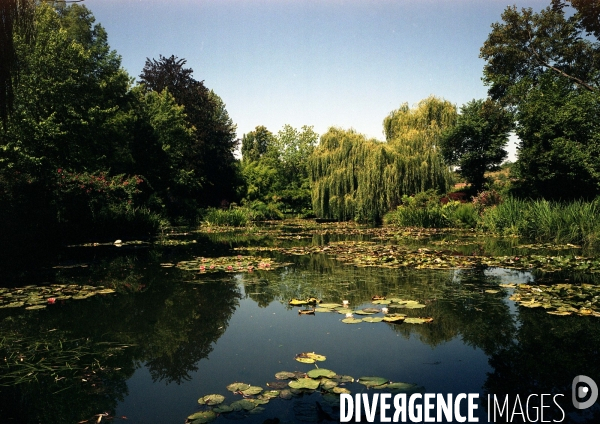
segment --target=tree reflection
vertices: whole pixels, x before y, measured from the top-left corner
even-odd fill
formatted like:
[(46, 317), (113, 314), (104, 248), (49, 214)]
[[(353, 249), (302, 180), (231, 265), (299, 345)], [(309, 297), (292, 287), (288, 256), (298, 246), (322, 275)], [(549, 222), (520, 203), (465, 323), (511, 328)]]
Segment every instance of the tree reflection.
[[(30, 356), (23, 357), (33, 366), (52, 353), (68, 362), (72, 370), (63, 375), (49, 370), (18, 384), (15, 380), (9, 387), (0, 387), (0, 414), (2, 421), (11, 419), (15, 422), (71, 423), (89, 419), (96, 413), (115, 410), (118, 401), (122, 401), (127, 394), (126, 382), (141, 363), (147, 366), (154, 380), (179, 383), (190, 379), (190, 373), (197, 370), (196, 364), (210, 353), (216, 340), (225, 332), (230, 318), (238, 305), (240, 293), (234, 279), (197, 285), (183, 282), (189, 276), (175, 268), (165, 270), (156, 263), (133, 260), (129, 257), (97, 262), (86, 271), (76, 270), (68, 277), (63, 271), (62, 281), (81, 284), (90, 281), (102, 281), (104, 285), (118, 288), (119, 295), (95, 296), (86, 300), (60, 302), (42, 311), (3, 311), (0, 320), (0, 335), (14, 334), (17, 339), (26, 339), (26, 347), (47, 345), (56, 347), (49, 350), (38, 349)], [(86, 343), (86, 351), (70, 349), (69, 340), (80, 340)], [(3, 377), (9, 377), (15, 368), (8, 366), (0, 368)], [(9, 354), (5, 346), (0, 348), (3, 359)], [(115, 344), (129, 346), (118, 350), (114, 349)]]
[[(488, 377), (484, 387), (487, 393), (499, 395), (523, 396), (546, 393), (565, 395), (559, 401), (560, 405), (568, 414), (566, 422), (577, 422), (598, 423), (600, 418), (600, 408), (596, 407), (588, 411), (578, 412), (571, 403), (571, 384), (576, 375), (585, 375), (600, 383), (600, 321), (594, 318), (574, 316), (570, 317), (558, 317), (550, 315), (541, 310), (533, 310), (521, 307), (519, 311), (519, 325), (513, 341), (491, 355), (490, 362), (494, 370)], [(562, 420), (562, 412), (556, 408), (547, 408), (544, 420)]]

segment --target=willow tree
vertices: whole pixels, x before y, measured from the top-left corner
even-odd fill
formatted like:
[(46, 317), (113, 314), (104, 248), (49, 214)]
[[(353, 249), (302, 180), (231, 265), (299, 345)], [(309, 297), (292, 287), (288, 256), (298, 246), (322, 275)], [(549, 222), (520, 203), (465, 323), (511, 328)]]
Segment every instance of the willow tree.
[(379, 221), (384, 213), (399, 204), (402, 197), (431, 189), (443, 191), (448, 189), (450, 184), (450, 171), (444, 162), (437, 145), (443, 131), (455, 124), (457, 115), (456, 106), (446, 101), (430, 96), (411, 110), (406, 103), (385, 118), (384, 125), (387, 143), (368, 138), (351, 130), (332, 128), (321, 137), (321, 143), (309, 160), (313, 206), (316, 216), (341, 220), (355, 219), (361, 221)]

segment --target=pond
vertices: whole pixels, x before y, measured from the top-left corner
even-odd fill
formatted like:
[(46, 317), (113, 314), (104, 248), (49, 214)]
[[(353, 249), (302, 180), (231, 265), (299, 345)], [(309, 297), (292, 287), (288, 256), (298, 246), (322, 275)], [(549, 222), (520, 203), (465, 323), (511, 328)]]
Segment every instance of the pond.
[[(543, 420), (562, 422), (600, 422), (599, 405), (578, 411), (571, 400), (572, 379), (583, 374), (600, 383), (600, 306), (596, 256), (575, 246), (542, 246), (519, 244), (519, 240), (483, 239), (473, 233), (406, 231), (337, 224), (294, 223), (241, 230), (172, 231), (153, 242), (118, 243), (72, 246), (54, 253), (47, 266), (10, 274), (0, 293), (0, 333), (1, 339), (0, 410), (1, 422), (28, 423), (130, 422), (135, 423), (173, 423), (200, 422), (238, 420), (251, 423), (339, 422), (340, 393), (390, 393), (479, 394), (474, 413), (480, 422), (488, 422), (488, 395), (509, 400), (512, 422), (532, 422), (541, 397), (526, 398), (532, 394), (547, 394)], [(199, 405), (199, 399), (213, 394), (225, 397), (218, 406)], [(290, 388), (296, 379), (303, 384), (320, 383), (318, 390)], [(323, 356), (313, 363), (299, 362), (304, 352)], [(291, 298), (303, 303), (313, 297), (322, 303), (290, 305)], [(522, 415), (514, 405), (518, 394), (522, 402)], [(201, 402), (217, 402), (219, 397), (210, 397)], [(459, 409), (466, 416), (466, 400)]]

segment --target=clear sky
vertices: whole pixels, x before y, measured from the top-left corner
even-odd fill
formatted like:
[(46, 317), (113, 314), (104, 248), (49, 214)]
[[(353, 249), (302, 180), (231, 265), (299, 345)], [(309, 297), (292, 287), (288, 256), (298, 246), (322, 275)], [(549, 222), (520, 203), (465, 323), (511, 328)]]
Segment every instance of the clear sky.
[[(432, 94), (461, 105), (472, 99), (485, 97), (487, 91), (481, 80), (484, 62), (479, 57), (479, 50), (490, 31), (490, 24), (500, 21), (502, 12), (507, 6), (507, 0), (85, 0), (85, 4), (107, 30), (111, 47), (121, 55), (123, 67), (137, 80), (147, 58), (172, 55), (186, 59), (197, 80), (202, 80), (222, 98), (237, 128), (239, 137), (262, 124), (275, 133), (286, 123), (298, 127), (311, 124), (318, 133), (323, 133), (331, 126), (354, 129), (368, 136), (383, 139), (382, 120), (405, 101), (412, 105)], [(548, 5), (550, 0), (518, 0), (517, 6), (539, 10)]]

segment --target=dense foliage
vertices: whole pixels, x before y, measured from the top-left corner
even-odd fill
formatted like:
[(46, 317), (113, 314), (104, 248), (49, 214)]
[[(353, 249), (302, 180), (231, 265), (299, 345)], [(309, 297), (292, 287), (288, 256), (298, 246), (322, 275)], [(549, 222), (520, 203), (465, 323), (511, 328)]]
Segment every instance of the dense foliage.
[(321, 143), (310, 160), (313, 208), (317, 216), (342, 220), (355, 219), (362, 221), (380, 221), (385, 212), (400, 204), (403, 195), (408, 195), (431, 189), (446, 191), (450, 184), (450, 171), (444, 163), (437, 147), (442, 132), (456, 122), (456, 107), (447, 101), (431, 97), (420, 102), (414, 110), (405, 105), (394, 111), (385, 119), (384, 124), (387, 142), (383, 143), (375, 140), (369, 140), (353, 131), (332, 128), (321, 137)]
[[(173, 58), (148, 63), (143, 74), (144, 85), (132, 87), (129, 75), (122, 69), (120, 56), (108, 46), (106, 32), (87, 8), (77, 5), (39, 3), (34, 10), (34, 37), (15, 29), (12, 39), (18, 67), (15, 71), (19, 77), (12, 79), (12, 103), (2, 102), (10, 110), (0, 135), (0, 232), (5, 242), (18, 240), (20, 245), (30, 245), (29, 236), (41, 240), (56, 236), (60, 240), (137, 237), (153, 234), (162, 221), (196, 217), (199, 206), (218, 205), (222, 199), (234, 199), (237, 180), (233, 150), (236, 146), (235, 129), (222, 101), (216, 94), (191, 78), (191, 70), (183, 68), (184, 61)], [(182, 87), (174, 87), (160, 78), (164, 74), (186, 84)]]
[(310, 183), (308, 175), (308, 160), (314, 150), (318, 137), (312, 127), (304, 126), (299, 130), (289, 125), (285, 125), (275, 136), (265, 126), (258, 126), (252, 131), (244, 135), (242, 139), (242, 160), (240, 166), (244, 184), (241, 188), (242, 203), (251, 207), (263, 216), (273, 218), (277, 211), (303, 215), (310, 214), (311, 206)]
[(459, 166), (458, 173), (472, 186), (472, 190), (476, 193), (484, 188), (485, 172), (496, 170), (501, 163), (507, 158), (505, 147), (508, 141), (508, 134), (512, 126), (512, 117), (502, 108), (492, 101), (472, 100), (461, 107), (461, 113), (458, 117), (456, 126), (449, 128), (444, 134), (440, 141), (441, 152), (448, 163)]
[(502, 16), (502, 22), (493, 24), (492, 31), (481, 50), (481, 56), (487, 62), (484, 68), (484, 82), (489, 85), (490, 96), (515, 112), (516, 133), (520, 139), (519, 156), (515, 168), (521, 195), (559, 199), (592, 198), (600, 193), (600, 176), (598, 163), (600, 124), (598, 116), (600, 73), (600, 43), (598, 39), (598, 19), (600, 10), (595, 2), (572, 1), (571, 7), (561, 1), (553, 1), (552, 5), (535, 14), (531, 8), (518, 11), (516, 7), (507, 7)]

